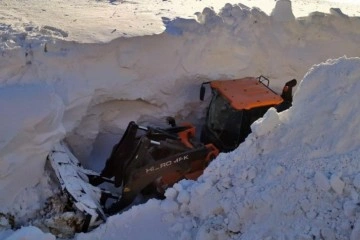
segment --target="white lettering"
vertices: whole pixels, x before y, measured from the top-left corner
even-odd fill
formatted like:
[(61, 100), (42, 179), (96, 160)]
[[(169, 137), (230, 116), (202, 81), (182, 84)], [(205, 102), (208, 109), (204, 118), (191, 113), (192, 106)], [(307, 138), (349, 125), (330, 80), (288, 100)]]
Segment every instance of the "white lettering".
[(172, 161), (167, 161), (169, 162), (162, 163), (160, 164), (160, 168), (167, 167), (171, 165), (172, 165)]
[(149, 167), (151, 168), (146, 168), (145, 170), (146, 174), (156, 171), (162, 168), (171, 166), (174, 163), (178, 163), (184, 160), (188, 160), (189, 159), (189, 155), (186, 155), (184, 156), (176, 158), (174, 161), (171, 161), (171, 160), (160, 164), (158, 168), (156, 168), (153, 166)]
[(147, 169), (146, 170), (146, 174), (149, 172), (153, 172), (155, 170), (153, 165), (152, 167), (151, 167)]

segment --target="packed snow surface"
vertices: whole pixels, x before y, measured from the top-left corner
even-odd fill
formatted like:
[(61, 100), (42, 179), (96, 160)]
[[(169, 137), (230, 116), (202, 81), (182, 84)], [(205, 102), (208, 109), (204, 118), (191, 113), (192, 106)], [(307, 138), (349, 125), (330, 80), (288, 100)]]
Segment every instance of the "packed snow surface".
[[(17, 41), (24, 38), (37, 39), (44, 41), (50, 41), (54, 38), (85, 43), (104, 42), (120, 37), (129, 37), (158, 34), (164, 31), (163, 19), (178, 17), (195, 19), (194, 13), (199, 12), (206, 7), (212, 7), (217, 13), (226, 3), (235, 4), (240, 3), (249, 7), (260, 7), (268, 16), (274, 7), (275, 1), (263, 0), (160, 0), (77, 0), (76, 2), (60, 0), (34, 0), (30, 1), (1, 0), (0, 5), (0, 32), (3, 36), (2, 41), (10, 40), (7, 47), (14, 47)], [(306, 16), (310, 13), (316, 11), (328, 13), (331, 8), (341, 8), (346, 15), (353, 16), (360, 15), (359, 4), (358, 0), (292, 0), (294, 16), (299, 17)]]
[[(68, 41), (60, 28), (48, 27), (42, 30), (30, 25), (21, 33), (11, 25), (1, 25), (0, 62), (0, 217), (0, 239), (56, 239), (53, 235), (41, 232), (37, 227), (25, 226), (41, 215), (46, 199), (58, 193), (44, 170), (47, 154), (54, 145), (64, 138), (85, 167), (100, 170), (113, 145), (121, 135), (128, 122), (133, 120), (145, 124), (161, 124), (167, 116), (174, 116), (178, 121), (189, 120), (197, 124), (201, 122), (207, 102), (200, 104), (198, 98), (199, 85), (202, 81), (264, 75), (272, 80), (271, 87), (280, 92), (284, 83), (294, 77), (299, 80), (292, 108), (280, 114), (273, 109), (252, 125), (253, 132), (239, 148), (228, 154), (221, 154), (207, 169), (198, 182), (183, 181), (168, 190), (164, 201), (150, 200), (147, 204), (134, 207), (121, 215), (115, 215), (93, 232), (75, 235), (75, 239), (117, 239), (119, 235), (126, 239), (360, 239), (359, 202), (360, 179), (359, 172), (359, 137), (358, 94), (360, 86), (360, 33), (360, 18), (346, 15), (339, 9), (332, 9), (327, 13), (315, 12), (299, 19), (293, 14), (291, 2), (287, 0), (278, 0), (274, 8), (269, 14), (257, 8), (249, 8), (242, 4), (226, 4), (218, 11), (206, 7), (193, 18), (162, 18), (164, 30), (155, 35), (117, 38), (109, 42), (87, 44)], [(9, 227), (23, 227), (13, 234)], [(56, 29), (61, 36), (53, 36)], [(0, 3), (12, 6), (10, 1)]]

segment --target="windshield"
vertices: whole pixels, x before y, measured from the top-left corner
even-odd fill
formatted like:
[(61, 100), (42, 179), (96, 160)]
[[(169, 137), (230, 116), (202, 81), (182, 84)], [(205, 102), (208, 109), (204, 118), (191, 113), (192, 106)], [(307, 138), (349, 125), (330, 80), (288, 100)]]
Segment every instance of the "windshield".
[(242, 137), (241, 130), (243, 118), (243, 111), (239, 111), (235, 110), (230, 106), (229, 102), (220, 95), (219, 96), (216, 92), (209, 107), (208, 118), (208, 122), (207, 120), (208, 127), (213, 133), (217, 139), (221, 141), (223, 145), (227, 148), (233, 148), (237, 147), (240, 142)]
[(255, 121), (263, 116), (265, 113), (271, 106), (267, 106), (254, 108), (249, 110), (235, 110), (226, 99), (214, 91), (212, 100), (208, 110), (207, 126), (209, 130), (215, 138), (218, 143), (223, 148), (230, 149), (234, 149), (242, 142), (243, 142), (248, 135), (251, 131), (250, 125)]

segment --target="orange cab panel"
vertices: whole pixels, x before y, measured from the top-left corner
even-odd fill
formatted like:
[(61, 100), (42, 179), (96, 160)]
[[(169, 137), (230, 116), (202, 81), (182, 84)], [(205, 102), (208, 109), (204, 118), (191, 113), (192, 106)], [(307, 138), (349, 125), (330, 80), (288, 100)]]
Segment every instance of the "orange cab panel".
[(247, 109), (248, 110), (257, 107), (267, 106), (272, 105), (276, 105), (280, 104), (283, 100), (281, 97), (268, 88), (257, 79), (253, 77), (246, 77), (246, 78), (230, 80), (223, 81), (219, 80), (210, 82), (211, 88), (212, 88), (217, 90), (224, 98), (228, 100), (232, 107), (237, 110)]

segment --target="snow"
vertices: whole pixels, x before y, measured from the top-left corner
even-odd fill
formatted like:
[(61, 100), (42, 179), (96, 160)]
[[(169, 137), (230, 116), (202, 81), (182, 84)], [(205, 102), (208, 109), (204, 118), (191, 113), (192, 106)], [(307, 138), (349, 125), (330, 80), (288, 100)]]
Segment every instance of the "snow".
[[(65, 131), (61, 127), (60, 123), (62, 119), (63, 107), (62, 100), (45, 85), (35, 84), (25, 84), (16, 86), (12, 85), (5, 85), (0, 90), (0, 109), (3, 111), (1, 116), (0, 159), (0, 177), (1, 181), (0, 188), (0, 202), (11, 206), (16, 195), (28, 198), (26, 202), (20, 201), (13, 207), (16, 214), (21, 215), (26, 212), (26, 208), (41, 207), (38, 194), (32, 194), (27, 191), (26, 186), (34, 186), (38, 184), (43, 174), (44, 162), (38, 159), (45, 159), (48, 153), (47, 149), (51, 148), (53, 141), (58, 141), (64, 137)], [(0, 209), (4, 212), (4, 207)]]
[(292, 2), (290, 1), (277, 1), (275, 7), (271, 13), (272, 18), (276, 21), (280, 22), (283, 21), (287, 22), (288, 21), (295, 20), (295, 17), (292, 11)]
[[(157, 34), (163, 32), (164, 28), (162, 18), (171, 18), (175, 16), (189, 18), (194, 18), (194, 13), (201, 11), (206, 7), (213, 7), (215, 11), (219, 11), (226, 3), (239, 4), (239, 0), (229, 0), (225, 1), (213, 0), (183, 0), (179, 1), (163, 0), (142, 1), (136, 0), (131, 1), (121, 0), (99, 0), (97, 1), (79, 0), (74, 3), (68, 1), (56, 0), (44, 1), (46, 0), (36, 0), (29, 3), (25, 1), (2, 0), (0, 4), (0, 16), (3, 16), (0, 27), (0, 32), (3, 32), (3, 39), (9, 47), (13, 47), (16, 42), (25, 38), (38, 39), (42, 41), (50, 41), (54, 38), (66, 39), (70, 41), (83, 42), (89, 43), (109, 41), (119, 37), (130, 37)], [(295, 16), (299, 17), (306, 16), (311, 12), (316, 11), (328, 13), (330, 8), (340, 8), (349, 16), (359, 15), (359, 10), (353, 6), (359, 4), (354, 1), (334, 1), (322, 0), (318, 1), (308, 0), (293, 0), (292, 2)], [(263, 11), (269, 15), (273, 10), (275, 1), (261, 0), (242, 0), (241, 4), (251, 7), (260, 7)], [(12, 41), (6, 42), (11, 39)]]
[[(85, 166), (97, 170), (101, 168), (114, 143), (131, 120), (146, 124), (164, 122), (165, 116), (175, 116), (178, 121), (187, 120), (200, 124), (206, 103), (199, 104), (198, 87), (201, 82), (213, 79), (265, 75), (271, 78), (271, 87), (279, 92), (286, 81), (295, 77), (299, 83), (295, 93), (293, 107), (279, 114), (273, 109), (252, 125), (252, 133), (240, 147), (229, 154), (220, 154), (198, 181), (182, 181), (166, 192), (167, 199), (163, 201), (153, 200), (111, 217), (101, 226), (89, 233), (78, 233), (74, 239), (154, 239), (360, 239), (360, 226), (358, 206), (360, 185), (359, 166), (359, 118), (358, 93), (360, 89), (360, 52), (358, 45), (360, 38), (359, 16), (360, 6), (356, 1), (311, 3), (310, 1), (280, 0), (276, 2), (258, 1), (258, 8), (250, 8), (255, 1), (245, 1), (237, 5), (230, 1), (141, 1), (78, 1), (74, 4), (58, 1), (37, 1), (28, 2), (4, 0), (1, 4), (0, 43), (0, 228), (0, 239), (56, 239), (53, 235), (33, 226), (48, 198), (58, 192), (44, 170), (46, 157), (52, 147), (64, 138)], [(14, 232), (8, 228), (13, 225), (20, 229)]]
[(8, 240), (29, 240), (33, 239), (44, 240), (54, 240), (56, 239), (55, 236), (54, 236), (49, 233), (44, 233), (36, 227), (28, 226), (30, 227), (23, 227), (11, 235), (6, 238)]

